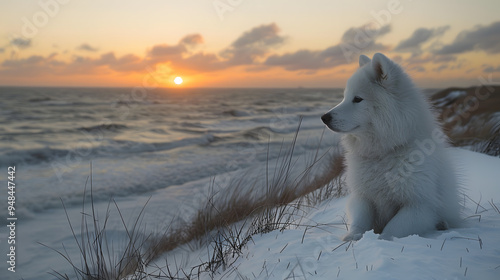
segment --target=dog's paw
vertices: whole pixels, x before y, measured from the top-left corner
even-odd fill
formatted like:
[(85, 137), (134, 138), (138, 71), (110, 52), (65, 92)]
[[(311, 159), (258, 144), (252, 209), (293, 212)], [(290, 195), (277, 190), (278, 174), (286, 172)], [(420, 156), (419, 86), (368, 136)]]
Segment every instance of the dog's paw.
[(346, 241), (356, 241), (362, 238), (363, 234), (364, 233), (350, 232), (341, 238), (343, 239), (341, 240)]

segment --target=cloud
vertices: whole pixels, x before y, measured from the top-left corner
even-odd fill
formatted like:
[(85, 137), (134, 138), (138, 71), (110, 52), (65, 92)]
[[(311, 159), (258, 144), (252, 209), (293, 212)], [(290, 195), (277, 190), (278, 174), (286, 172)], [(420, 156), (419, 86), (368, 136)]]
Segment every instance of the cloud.
[[(211, 71), (222, 69), (220, 59), (214, 55), (201, 53), (190, 54), (188, 50), (193, 47), (203, 43), (203, 38), (198, 34), (193, 34), (183, 37), (177, 45), (158, 44), (149, 49), (143, 57), (132, 54), (127, 54), (122, 56), (118, 56), (113, 52), (103, 53), (97, 56), (77, 55), (72, 56), (69, 61), (62, 61), (56, 60), (57, 52), (46, 57), (38, 55), (34, 55), (27, 58), (18, 58), (8, 59), (2, 62), (0, 72), (6, 75), (16, 75), (28, 73), (31, 75), (43, 75), (48, 74), (63, 75), (74, 74), (83, 75), (108, 73), (113, 72), (143, 72), (149, 67), (153, 67), (159, 63), (173, 63), (182, 68), (192, 68), (196, 71)], [(76, 49), (88, 52), (97, 52), (97, 49), (88, 44), (82, 44)]]
[(175, 45), (162, 44), (153, 46), (147, 53), (147, 62), (152, 64), (161, 63), (171, 63), (173, 68), (194, 72), (207, 72), (220, 70), (240, 65), (260, 65), (260, 60), (270, 53), (271, 49), (281, 45), (286, 41), (286, 37), (279, 35), (280, 29), (274, 22), (270, 24), (257, 26), (239, 36), (233, 43), (219, 53), (193, 52), (193, 47), (201, 44), (205, 41), (200, 34), (194, 34), (188, 35), (183, 38)]
[(331, 66), (327, 59), (323, 56), (321, 51), (313, 51), (303, 49), (305, 50), (300, 50), (293, 53), (289, 53), (281, 55), (272, 55), (265, 61), (265, 65), (272, 66), (280, 66), (290, 71), (309, 69), (316, 69), (327, 68)]
[(434, 72), (441, 72), (441, 71), (449, 68), (449, 66), (445, 64), (441, 65), (437, 67), (432, 69)]
[(199, 52), (199, 53), (194, 54), (184, 58), (179, 57), (179, 58), (172, 60), (174, 67), (181, 68), (188, 71), (197, 72), (210, 72), (225, 69), (231, 66), (225, 61), (222, 61), (219, 57), (212, 53)]
[(262, 25), (254, 28), (249, 31), (244, 32), (241, 36), (232, 43), (233, 48), (259, 47), (263, 47), (270, 46), (283, 43), (285, 38), (278, 35), (280, 31), (279, 27), (274, 23), (266, 25)]
[(212, 53), (198, 52), (193, 52), (195, 47), (204, 43), (204, 38), (199, 34), (191, 34), (182, 38), (177, 45), (169, 45), (165, 44), (153, 46), (153, 47), (148, 53), (148, 57), (147, 61), (149, 64), (162, 63), (172, 63), (176, 69), (183, 69), (183, 71), (202, 72), (208, 72), (223, 69), (227, 67), (219, 58), (218, 56)]
[(487, 26), (480, 25), (471, 30), (466, 30), (459, 33), (451, 44), (446, 45), (441, 48), (434, 51), (434, 53), (439, 55), (452, 54), (458, 54), (473, 51), (484, 51), (489, 54), (495, 54), (500, 53), (500, 20)]
[(203, 37), (199, 34), (192, 34), (186, 36), (180, 40), (179, 44), (185, 45), (192, 46), (198, 45), (203, 43), (204, 41)]
[(114, 53), (110, 52), (101, 55), (97, 58), (93, 58), (84, 56), (73, 56), (70, 62), (65, 62), (57, 59), (58, 53), (52, 53), (46, 57), (38, 55), (34, 55), (23, 59), (8, 59), (2, 62), (1, 66), (4, 68), (0, 72), (6, 75), (40, 75), (49, 74), (64, 75), (75, 74), (84, 75), (109, 72), (109, 71), (120, 72), (137, 72), (144, 71), (146, 66), (143, 59), (133, 54), (128, 54), (117, 58)]
[(183, 53), (187, 51), (187, 48), (183, 45), (182, 44), (174, 45), (160, 44), (162, 45), (155, 45), (148, 53), (149, 57), (155, 61), (162, 60), (166, 60), (170, 58), (179, 56)]
[(410, 64), (416, 64), (435, 63), (433, 64), (444, 63), (453, 62), (457, 60), (457, 57), (452, 55), (441, 55), (428, 54), (424, 55), (414, 55), (405, 60), (404, 62)]
[(451, 27), (447, 26), (443, 26), (441, 27), (433, 28), (429, 29), (425, 28), (420, 28), (416, 29), (410, 37), (401, 41), (394, 49), (394, 51), (401, 52), (411, 52), (415, 54), (422, 54), (422, 45), (427, 42), (431, 39), (442, 35)]
[(112, 52), (107, 52), (109, 53), (102, 54), (97, 58), (78, 56), (74, 56), (71, 62), (64, 65), (65, 69), (63, 74), (90, 74), (95, 73), (108, 72), (111, 70), (115, 72), (140, 72), (145, 70), (147, 65), (142, 57), (132, 54), (128, 54), (118, 57)]
[(122, 72), (139, 71), (144, 70), (146, 66), (143, 61), (143, 59), (135, 55), (131, 54), (127, 54), (119, 58), (117, 58), (113, 52), (110, 52), (105, 54), (101, 55), (99, 59), (93, 61), (96, 65), (101, 66), (107, 66), (111, 69), (118, 72)]
[(93, 47), (86, 43), (84, 43), (82, 44), (76, 48), (78, 50), (92, 52), (97, 52), (98, 50), (97, 48)]
[(426, 68), (422, 66), (418, 65), (416, 66), (415, 66), (409, 69), (409, 71), (420, 72), (426, 72)]
[(2, 66), (8, 67), (12, 67), (31, 66), (39, 64), (41, 64), (46, 59), (42, 56), (36, 55), (34, 55), (24, 59), (13, 60), (15, 59), (9, 59), (5, 60), (2, 64)]
[(7, 59), (2, 62), (1, 65), (3, 69), (0, 69), (0, 73), (6, 76), (27, 77), (48, 74), (56, 73), (61, 73), (61, 69), (63, 72), (67, 63), (57, 60), (56, 61), (57, 53), (53, 53), (46, 57), (38, 55), (33, 55), (26, 58), (20, 59)]
[(364, 25), (359, 27), (353, 27), (347, 30), (343, 35), (339, 44), (327, 48), (323, 50), (309, 50), (305, 49), (294, 52), (281, 55), (272, 55), (265, 60), (265, 65), (272, 66), (280, 66), (289, 71), (304, 70), (310, 70), (335, 67), (340, 65), (347, 64), (357, 61), (358, 56), (362, 53), (377, 51), (387, 50), (389, 47), (376, 42), (377, 39), (391, 31), (390, 25), (383, 26), (377, 29), (371, 25)]
[(15, 38), (10, 41), (10, 43), (11, 45), (18, 48), (23, 49), (27, 48), (31, 46), (31, 39)]
[(500, 72), (500, 65), (499, 65), (496, 67), (489, 65), (484, 65), (482, 66), (486, 68), (483, 69), (483, 72), (487, 73), (491, 73)]
[(346, 31), (344, 33), (341, 39), (342, 43), (350, 44), (354, 45), (359, 48), (364, 48), (369, 47), (374, 44), (376, 39), (392, 31), (390, 25), (381, 26), (379, 29), (375, 28), (374, 25), (367, 24), (359, 27), (352, 27)]
[(227, 60), (228, 65), (238, 65), (253, 64), (260, 58), (268, 54), (271, 48), (277, 47), (281, 45), (286, 41), (285, 37), (278, 35), (280, 31), (279, 27), (274, 23), (266, 25), (262, 25), (245, 32), (232, 43), (228, 48), (221, 52), (221, 56)]

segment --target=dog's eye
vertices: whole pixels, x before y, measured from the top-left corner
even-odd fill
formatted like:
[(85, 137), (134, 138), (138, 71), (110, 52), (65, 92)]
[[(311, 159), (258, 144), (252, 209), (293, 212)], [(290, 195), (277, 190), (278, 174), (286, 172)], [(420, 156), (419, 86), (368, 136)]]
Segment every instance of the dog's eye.
[(355, 96), (352, 101), (354, 103), (359, 103), (364, 100), (362, 99), (364, 98), (358, 97), (360, 96)]

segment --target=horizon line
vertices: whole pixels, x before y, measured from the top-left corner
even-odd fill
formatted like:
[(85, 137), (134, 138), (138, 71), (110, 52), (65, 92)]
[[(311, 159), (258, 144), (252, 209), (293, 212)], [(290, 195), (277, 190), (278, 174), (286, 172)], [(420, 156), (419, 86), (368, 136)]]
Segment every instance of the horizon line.
[[(182, 89), (345, 89), (345, 87), (309, 87), (305, 86), (287, 87), (149, 87), (151, 88), (139, 86), (141, 88), (148, 90), (165, 89), (175, 89), (173, 90)], [(19, 85), (0, 85), (0, 88), (71, 88), (94, 89), (132, 89), (138, 87), (138, 86), (65, 86), (31, 85), (27, 86)], [(468, 86), (458, 86), (436, 87), (416, 87), (422, 89), (436, 89), (459, 88), (468, 88), (475, 87), (478, 85), (472, 85)]]

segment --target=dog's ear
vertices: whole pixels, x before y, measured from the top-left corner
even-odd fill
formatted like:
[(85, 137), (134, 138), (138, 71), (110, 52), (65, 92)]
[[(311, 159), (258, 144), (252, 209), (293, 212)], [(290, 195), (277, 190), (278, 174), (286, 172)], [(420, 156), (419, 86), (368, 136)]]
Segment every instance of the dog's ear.
[(370, 58), (364, 55), (360, 55), (359, 60), (359, 66), (361, 67), (370, 62), (371, 60)]
[(373, 69), (375, 73), (375, 78), (377, 82), (383, 83), (391, 77), (389, 77), (390, 73), (390, 70), (393, 66), (393, 62), (388, 58), (384, 55), (380, 53), (376, 53), (373, 57), (372, 64)]

